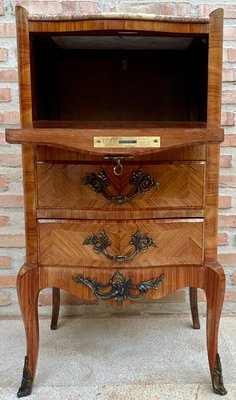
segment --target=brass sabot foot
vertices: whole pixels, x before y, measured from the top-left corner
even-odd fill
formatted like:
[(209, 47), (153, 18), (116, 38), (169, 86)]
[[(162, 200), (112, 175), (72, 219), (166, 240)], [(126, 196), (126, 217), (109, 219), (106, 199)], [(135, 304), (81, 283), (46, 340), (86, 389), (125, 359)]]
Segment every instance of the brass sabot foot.
[(32, 390), (32, 386), (33, 382), (32, 376), (28, 368), (28, 358), (26, 355), (24, 364), (23, 375), (21, 385), (17, 393), (17, 397), (19, 398), (21, 397), (25, 397), (31, 394)]

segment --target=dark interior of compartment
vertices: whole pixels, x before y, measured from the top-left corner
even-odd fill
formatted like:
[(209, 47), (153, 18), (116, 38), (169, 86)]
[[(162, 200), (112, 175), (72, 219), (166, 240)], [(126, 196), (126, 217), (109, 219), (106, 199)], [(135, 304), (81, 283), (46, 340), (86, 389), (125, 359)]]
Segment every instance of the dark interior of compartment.
[(95, 121), (206, 121), (207, 95), (207, 39), (200, 37), (163, 37), (154, 37), (148, 38), (141, 37), (131, 40), (125, 36), (113, 39), (100, 36), (93, 40), (89, 35), (87, 42), (85, 36), (76, 41), (75, 36), (70, 40), (65, 36), (60, 38), (41, 35), (32, 36), (31, 47), (33, 63), (32, 67), (33, 105), (34, 120), (72, 120)]

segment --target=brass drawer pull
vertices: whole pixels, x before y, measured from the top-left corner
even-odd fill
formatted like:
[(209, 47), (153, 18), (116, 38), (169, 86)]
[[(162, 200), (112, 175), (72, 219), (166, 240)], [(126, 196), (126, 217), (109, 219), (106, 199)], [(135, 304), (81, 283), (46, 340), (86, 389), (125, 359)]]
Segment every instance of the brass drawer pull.
[[(131, 278), (127, 279), (123, 274), (121, 274), (118, 270), (106, 284), (99, 283), (96, 279), (93, 280), (86, 278), (82, 275), (74, 276), (73, 279), (76, 283), (82, 283), (89, 287), (93, 292), (98, 299), (106, 300), (110, 299), (114, 299), (118, 302), (122, 302), (127, 299), (134, 301), (137, 301), (143, 298), (144, 295), (151, 289), (157, 289), (160, 285), (164, 278), (164, 274), (162, 274), (158, 277), (150, 280), (141, 282), (137, 285), (133, 284)], [(110, 288), (110, 292), (106, 290)], [(105, 290), (105, 293), (102, 291)]]
[(119, 255), (115, 256), (111, 255), (107, 252), (107, 249), (111, 244), (107, 235), (104, 229), (98, 234), (93, 234), (84, 240), (83, 244), (86, 245), (92, 244), (94, 252), (97, 254), (103, 253), (106, 257), (113, 261), (120, 262), (128, 261), (132, 258), (139, 253), (143, 253), (147, 251), (150, 246), (157, 247), (157, 243), (151, 238), (146, 235), (141, 235), (139, 230), (132, 234), (129, 244), (133, 245), (135, 249), (130, 255)]
[(84, 178), (83, 184), (88, 184), (92, 186), (92, 190), (97, 193), (101, 193), (106, 199), (113, 201), (121, 202), (128, 201), (132, 199), (139, 194), (144, 194), (149, 191), (152, 187), (159, 188), (159, 184), (154, 181), (149, 175), (144, 175), (142, 169), (132, 173), (132, 179), (128, 182), (136, 188), (136, 189), (132, 195), (128, 196), (121, 195), (117, 196), (111, 196), (106, 192), (106, 188), (111, 185), (111, 184), (102, 168), (98, 174), (92, 173), (88, 175)]

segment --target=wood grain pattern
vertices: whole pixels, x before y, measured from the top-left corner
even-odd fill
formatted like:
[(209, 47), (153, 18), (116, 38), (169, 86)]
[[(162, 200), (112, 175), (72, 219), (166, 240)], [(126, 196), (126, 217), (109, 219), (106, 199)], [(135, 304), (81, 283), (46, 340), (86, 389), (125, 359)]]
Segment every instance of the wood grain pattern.
[[(219, 164), (220, 150), (219, 145), (208, 145), (206, 192), (206, 213), (205, 222), (206, 226), (205, 257), (206, 262), (215, 263), (208, 266), (206, 270), (205, 290), (207, 299), (207, 337), (208, 357), (211, 375), (213, 380), (218, 350), (218, 331), (225, 290), (225, 275), (223, 269), (220, 264), (216, 263), (217, 256), (217, 234), (218, 226), (217, 222), (218, 214), (218, 195), (219, 173)], [(221, 120), (221, 92), (222, 70), (222, 52), (223, 30), (223, 9), (218, 9), (210, 15), (208, 74), (208, 98), (207, 121), (211, 124), (215, 124), (215, 126), (220, 126)], [(226, 394), (224, 389), (220, 394)]]
[[(83, 165), (64, 163), (37, 163), (37, 170), (38, 194), (38, 207), (93, 210), (95, 211), (103, 209), (115, 211), (136, 210), (148, 210), (152, 209), (156, 210), (165, 209), (180, 209), (187, 208), (198, 209), (204, 207), (205, 162), (197, 163), (193, 162), (181, 163), (176, 162), (159, 164), (124, 165), (124, 171), (120, 176), (116, 176), (113, 171), (113, 165), (109, 166), (105, 165)], [(129, 183), (133, 173), (141, 169), (145, 176), (150, 176), (159, 186), (159, 188), (152, 187), (149, 191), (144, 194), (140, 194), (131, 200), (123, 203), (119, 203), (106, 199), (102, 194), (98, 194), (93, 191), (91, 185), (84, 185), (83, 183), (86, 176), (92, 174), (98, 175), (101, 169), (103, 170), (108, 179), (111, 184), (106, 188), (106, 192), (111, 196), (131, 196), (136, 190), (135, 186)]]
[[(34, 380), (37, 363), (39, 343), (39, 334), (38, 311), (38, 297), (40, 289), (39, 284), (39, 269), (36, 267), (32, 267), (26, 264), (25, 263), (19, 272), (17, 279), (17, 287), (18, 297), (24, 323), (26, 335), (27, 347), (27, 372), (31, 378), (28, 383), (26, 392), (24, 395), (30, 394), (31, 392)], [(21, 397), (19, 392), (24, 392), (24, 388), (25, 384), (23, 374), (22, 385), (18, 393), (18, 396)]]
[(190, 287), (189, 290), (190, 305), (192, 317), (193, 324), (193, 328), (196, 329), (200, 329), (200, 325), (198, 309), (197, 289), (197, 288)]
[[(67, 150), (77, 150), (83, 152), (88, 152), (94, 154), (122, 154), (142, 155), (155, 153), (172, 148), (177, 148), (183, 146), (196, 144), (196, 145), (208, 143), (219, 143), (223, 141), (223, 131), (221, 128), (199, 129), (186, 129), (164, 128), (150, 129), (146, 128), (136, 129), (129, 129), (124, 133), (124, 129), (100, 129), (6, 129), (6, 139), (8, 143), (22, 144), (41, 145), (45, 144)], [(93, 140), (94, 136), (128, 136), (132, 137), (139, 136), (160, 136), (161, 146), (158, 148), (113, 148), (94, 148)]]
[[(145, 221), (141, 220), (133, 221), (93, 221), (43, 220), (39, 220), (39, 259), (41, 265), (81, 265), (94, 267), (98, 267), (102, 264), (104, 268), (110, 268), (115, 264), (117, 268), (125, 264), (133, 267), (162, 265), (199, 264), (203, 263), (203, 232), (204, 226), (202, 220), (193, 220), (151, 220)], [(131, 236), (139, 229), (141, 233), (146, 235), (156, 241), (159, 247), (151, 247), (143, 254), (139, 253), (132, 260), (122, 263), (111, 261), (102, 254), (96, 254), (93, 249), (93, 245), (83, 245), (84, 240), (93, 234), (97, 234), (104, 229), (111, 243), (107, 251), (113, 255), (128, 255), (132, 253), (134, 249), (130, 244)]]
[(18, 58), (19, 80), (20, 107), (21, 121), (21, 125), (25, 128), (29, 128), (32, 126), (32, 122), (31, 83), (31, 74), (30, 51), (30, 47), (28, 29), (28, 12), (23, 8), (17, 5), (16, 8), (16, 24), (17, 36)]
[(208, 357), (211, 375), (213, 377), (214, 370), (216, 363), (216, 356), (218, 352), (218, 336), (219, 324), (223, 303), (224, 299), (225, 287), (225, 275), (224, 271), (222, 267), (219, 263), (215, 263), (215, 264), (207, 266), (205, 274), (204, 290), (205, 290), (207, 301), (207, 339)]
[[(221, 98), (222, 58), (223, 23), (223, 10), (219, 9), (212, 13), (210, 17), (209, 50), (208, 73), (208, 102), (207, 119), (210, 124), (215, 124), (215, 126), (220, 126), (221, 120)], [(208, 145), (207, 167), (206, 194), (206, 233), (205, 252), (206, 262), (215, 262), (217, 259), (217, 246), (218, 224), (218, 198), (219, 176), (219, 166), (220, 150), (219, 145)]]
[[(16, 20), (17, 34), (18, 56), (19, 79), (20, 99), (21, 124), (23, 128), (28, 128), (32, 127), (31, 79), (30, 62), (30, 47), (28, 31), (28, 14), (22, 7), (16, 6)], [(34, 161), (35, 154), (34, 151), (34, 147), (27, 145), (22, 145), (22, 156), (23, 170), (25, 213), (25, 224), (26, 228), (25, 232), (26, 240), (26, 259), (28, 263), (36, 265), (37, 263), (37, 243), (36, 220), (35, 180)]]
[(209, 24), (203, 24), (195, 23), (192, 21), (188, 23), (174, 23), (170, 21), (155, 21), (120, 19), (97, 19), (93, 20), (88, 18), (84, 20), (66, 21), (29, 21), (29, 29), (31, 33), (50, 32), (64, 32), (97, 31), (104, 31), (108, 30), (119, 31), (140, 31), (149, 33), (158, 32), (192, 34), (196, 33), (201, 34), (209, 33)]
[[(186, 287), (193, 287), (204, 288), (206, 269), (204, 266), (188, 265), (181, 265), (179, 266), (159, 266), (148, 268), (137, 268), (121, 267), (123, 268), (118, 270), (127, 278), (131, 278), (135, 285), (142, 281), (146, 281), (163, 274), (165, 275), (164, 281), (158, 290), (149, 291), (145, 296), (144, 300), (153, 299), (157, 299), (167, 295), (179, 289)], [(105, 268), (101, 267), (96, 269), (82, 266), (73, 267), (63, 266), (57, 267), (48, 265), (50, 266), (40, 266), (39, 271), (40, 289), (48, 287), (59, 287), (81, 298), (88, 300), (94, 299), (95, 297), (91, 290), (86, 286), (82, 284), (78, 284), (74, 282), (73, 277), (82, 274), (82, 275), (91, 279), (96, 279), (103, 283), (107, 282), (117, 270), (117, 268)], [(107, 302), (113, 305), (118, 305), (112, 299)], [(128, 299), (123, 305), (132, 304)], [(179, 277), (173, 280), (173, 276)]]
[[(37, 161), (66, 161), (70, 164), (70, 161), (81, 161), (84, 163), (88, 163), (89, 161), (95, 163), (103, 163), (103, 156), (88, 153), (84, 153), (56, 148), (48, 146), (36, 146), (36, 157)], [(187, 161), (192, 160), (199, 161), (203, 161), (207, 159), (206, 145), (193, 146), (186, 146), (152, 154), (151, 159), (152, 162), (162, 161)], [(150, 161), (150, 155), (136, 155), (133, 162), (141, 162)], [(130, 163), (127, 159), (127, 164), (131, 164), (131, 160)]]
[(37, 218), (40, 219), (64, 219), (98, 219), (106, 219), (121, 220), (142, 219), (165, 218), (204, 218), (205, 213), (205, 209), (186, 209), (158, 210), (154, 209), (148, 210), (149, 209), (137, 210), (124, 210), (121, 215), (120, 210), (91, 210), (81, 209), (47, 208), (39, 208), (37, 211)]

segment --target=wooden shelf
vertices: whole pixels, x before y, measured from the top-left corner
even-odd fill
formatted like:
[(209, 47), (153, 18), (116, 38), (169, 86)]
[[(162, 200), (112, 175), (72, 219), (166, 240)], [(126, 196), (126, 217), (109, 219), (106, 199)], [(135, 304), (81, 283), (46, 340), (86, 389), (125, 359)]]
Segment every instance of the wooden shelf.
[[(66, 128), (36, 129), (6, 129), (6, 139), (8, 143), (16, 144), (45, 145), (70, 150), (96, 154), (128, 154), (132, 153), (134, 155), (154, 153), (174, 148), (192, 145), (221, 143), (223, 140), (223, 128), (156, 128), (133, 128), (129, 127), (125, 129), (117, 128), (100, 127), (98, 128), (82, 128), (70, 129)], [(118, 148), (94, 148), (93, 140), (94, 136), (128, 136), (132, 137), (145, 136), (156, 136), (160, 137), (160, 147), (150, 148), (151, 147), (143, 148), (134, 147)]]

